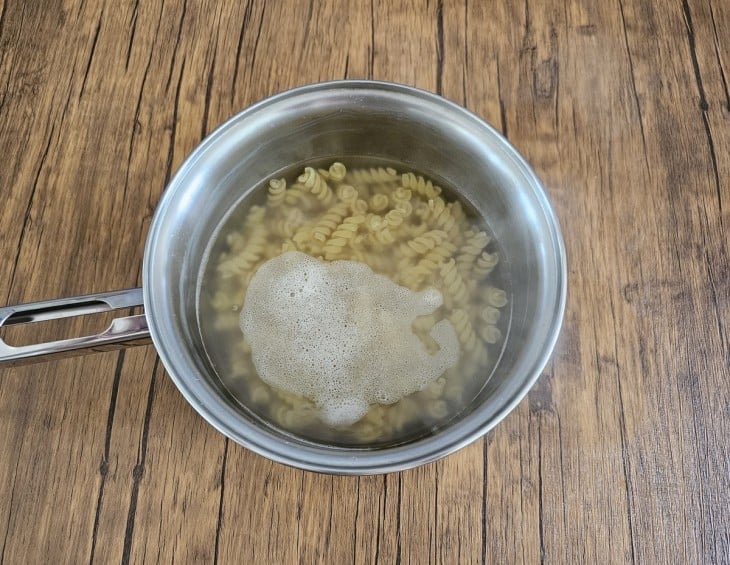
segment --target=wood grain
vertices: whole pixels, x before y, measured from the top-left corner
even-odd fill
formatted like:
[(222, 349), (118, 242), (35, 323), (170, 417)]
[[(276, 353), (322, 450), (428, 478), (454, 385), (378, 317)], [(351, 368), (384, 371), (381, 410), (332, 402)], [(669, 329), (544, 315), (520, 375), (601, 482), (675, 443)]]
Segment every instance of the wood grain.
[[(183, 2), (78, 0), (34, 2), (4, 1), (0, 5), (0, 302), (8, 304), (139, 285), (144, 241), (153, 211), (169, 176), (202, 138), (225, 119), (255, 101), (286, 88), (326, 79), (371, 78), (401, 82), (437, 92), (466, 106), (500, 129), (533, 165), (546, 186), (562, 224), (569, 258), (569, 299), (564, 328), (555, 355), (528, 398), (486, 438), (437, 463), (399, 474), (359, 478), (316, 475), (273, 464), (224, 439), (193, 412), (168, 378), (151, 346), (0, 372), (0, 563), (77, 562), (463, 563), (526, 562), (730, 563), (730, 90), (730, 4), (719, 0), (612, 0), (605, 2), (432, 0)], [(52, 330), (35, 327), (25, 335), (49, 339)]]

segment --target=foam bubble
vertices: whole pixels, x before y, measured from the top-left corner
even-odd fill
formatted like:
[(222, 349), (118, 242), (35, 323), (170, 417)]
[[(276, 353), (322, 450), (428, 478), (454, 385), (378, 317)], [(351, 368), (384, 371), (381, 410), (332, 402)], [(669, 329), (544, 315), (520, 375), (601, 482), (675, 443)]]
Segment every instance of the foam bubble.
[(270, 385), (310, 399), (318, 406), (321, 420), (333, 426), (351, 424), (362, 418), (372, 403), (390, 404), (425, 387), (458, 362), (460, 351), (458, 339), (451, 323), (444, 319), (433, 326), (430, 335), (441, 348), (433, 355), (428, 352), (424, 343), (412, 332), (412, 324), (416, 317), (433, 313), (443, 303), (442, 294), (434, 288), (416, 292), (396, 284), (386, 277), (375, 273), (365, 264), (354, 261), (323, 262), (297, 251), (290, 251), (269, 260), (260, 266), (249, 285), (240, 317), (241, 329), (251, 348), (254, 365), (261, 378)]

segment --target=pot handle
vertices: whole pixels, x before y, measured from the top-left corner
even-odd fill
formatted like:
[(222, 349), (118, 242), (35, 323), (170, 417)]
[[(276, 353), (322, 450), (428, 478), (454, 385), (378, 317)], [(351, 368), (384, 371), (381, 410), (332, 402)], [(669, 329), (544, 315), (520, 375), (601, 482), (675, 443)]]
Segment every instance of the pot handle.
[[(146, 318), (144, 314), (115, 318), (107, 329), (101, 333), (94, 335), (21, 346), (11, 346), (0, 338), (0, 368), (28, 364), (63, 357), (124, 348), (129, 346), (147, 344), (151, 342)], [(132, 307), (143, 306), (143, 294), (141, 288), (100, 293), (68, 298), (56, 299), (0, 308), (0, 327), (59, 319)]]

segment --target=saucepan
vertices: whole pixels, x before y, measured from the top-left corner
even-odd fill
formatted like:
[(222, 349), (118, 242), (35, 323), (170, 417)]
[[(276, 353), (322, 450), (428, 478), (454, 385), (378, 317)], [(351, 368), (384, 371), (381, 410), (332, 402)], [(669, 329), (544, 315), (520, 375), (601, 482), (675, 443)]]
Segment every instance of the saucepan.
[[(188, 402), (214, 427), (236, 442), (274, 461), (312, 471), (342, 474), (370, 474), (403, 470), (441, 458), (483, 436), (519, 403), (539, 376), (553, 351), (561, 326), (566, 298), (566, 257), (559, 226), (540, 180), (519, 153), (500, 133), (465, 108), (434, 94), (403, 85), (371, 81), (338, 81), (308, 85), (283, 92), (247, 108), (223, 124), (196, 147), (169, 182), (154, 214), (144, 250), (142, 288), (32, 303), (0, 309), (1, 326), (142, 306), (144, 314), (117, 317), (106, 331), (97, 335), (18, 347), (0, 341), (0, 365), (6, 366), (44, 360), (51, 357), (98, 351), (152, 341), (170, 377)], [(198, 286), (208, 244), (230, 209), (275, 173), (294, 164), (320, 160), (345, 160), (350, 157), (390, 160), (445, 181), (485, 220), (501, 248), (509, 280), (510, 319), (497, 365), (458, 415), (426, 435), (392, 445), (346, 446), (299, 437), (268, 422), (229, 395), (207, 357), (198, 316)]]

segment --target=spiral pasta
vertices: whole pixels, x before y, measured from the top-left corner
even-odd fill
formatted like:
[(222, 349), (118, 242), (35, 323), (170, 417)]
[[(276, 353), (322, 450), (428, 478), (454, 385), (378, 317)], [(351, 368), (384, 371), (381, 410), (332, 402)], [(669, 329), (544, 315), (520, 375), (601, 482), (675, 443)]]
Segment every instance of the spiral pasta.
[(304, 222), (304, 215), (302, 211), (297, 208), (293, 208), (286, 211), (283, 217), (272, 218), (271, 229), (274, 235), (288, 239), (292, 237), (296, 231)]
[(439, 230), (431, 230), (422, 235), (415, 238), (407, 242), (406, 247), (402, 248), (402, 253), (407, 256), (412, 257), (420, 255), (424, 255), (446, 240), (447, 236), (446, 232)]
[(477, 344), (477, 338), (468, 315), (464, 309), (455, 309), (449, 318), (449, 319), (453, 324), (460, 341), (465, 350), (469, 352), (475, 349)]
[(397, 181), (398, 175), (396, 170), (390, 167), (382, 168), (384, 167), (375, 167), (367, 169), (359, 169), (349, 172), (347, 177), (353, 185), (364, 185), (363, 189), (367, 188), (370, 185), (375, 185), (385, 183), (392, 183)]
[(262, 256), (267, 240), (265, 230), (255, 230), (251, 235), (245, 246), (237, 253), (228, 257), (219, 264), (218, 271), (223, 279), (251, 272)]
[(351, 205), (355, 203), (359, 196), (357, 190), (352, 186), (342, 184), (337, 189), (337, 195), (339, 200), (349, 205)]
[(459, 250), (459, 253), (456, 259), (457, 268), (461, 276), (465, 278), (469, 277), (472, 271), (473, 266), (482, 251), (488, 244), (490, 240), (489, 236), (485, 232), (481, 231), (470, 236)]
[(348, 214), (349, 208), (348, 203), (343, 201), (330, 208), (321, 218), (312, 230), (311, 237), (324, 244), (332, 233)]
[(308, 190), (320, 201), (322, 205), (326, 206), (330, 204), (333, 195), (332, 191), (320, 173), (311, 167), (306, 167), (303, 174), (298, 177), (298, 182), (302, 184), (304, 188)]
[(349, 216), (340, 224), (337, 227), (325, 244), (323, 250), (325, 260), (331, 261), (341, 255), (344, 249), (354, 237), (360, 226), (365, 220), (365, 216), (360, 215), (356, 216)]
[(485, 302), (491, 306), (495, 308), (500, 308), (504, 307), (507, 303), (507, 296), (504, 290), (492, 287), (487, 287), (484, 292)]
[(334, 181), (342, 181), (345, 177), (347, 170), (343, 163), (335, 162), (330, 166), (328, 170), (329, 178)]
[(387, 195), (382, 193), (378, 193), (373, 195), (370, 199), (370, 207), (373, 212), (378, 213), (388, 208), (389, 204), (389, 199)]
[(467, 288), (462, 277), (458, 271), (455, 260), (452, 258), (442, 264), (440, 269), (442, 280), (442, 289), (445, 295), (445, 302), (449, 297), (454, 304), (461, 305), (465, 303), (467, 296)]
[(358, 198), (350, 204), (350, 208), (353, 215), (359, 216), (363, 215), (367, 213), (369, 207), (367, 201), (361, 198)]
[(472, 275), (475, 279), (480, 280), (484, 278), (490, 274), (498, 263), (499, 258), (497, 253), (490, 253), (483, 251), (476, 260), (472, 270)]
[(430, 211), (429, 218), (430, 225), (434, 228), (447, 232), (451, 240), (458, 245), (462, 241), (463, 237), (456, 219), (452, 213), (452, 203), (446, 204), (442, 198), (438, 197), (428, 202)]
[(442, 191), (440, 187), (436, 186), (430, 181), (426, 181), (422, 176), (418, 176), (411, 172), (402, 174), (402, 186), (413, 190), (418, 194), (428, 199), (435, 199), (440, 195)]
[(434, 273), (438, 272), (445, 263), (447, 259), (451, 257), (456, 250), (456, 246), (447, 241), (445, 241), (435, 247), (414, 265), (405, 268), (402, 275), (402, 279), (408, 288), (421, 289), (424, 281), (428, 280), (433, 277)]
[(281, 205), (284, 201), (286, 194), (286, 180), (282, 178), (280, 179), (273, 179), (269, 181), (268, 195), (267, 202), (269, 207), (275, 208)]

